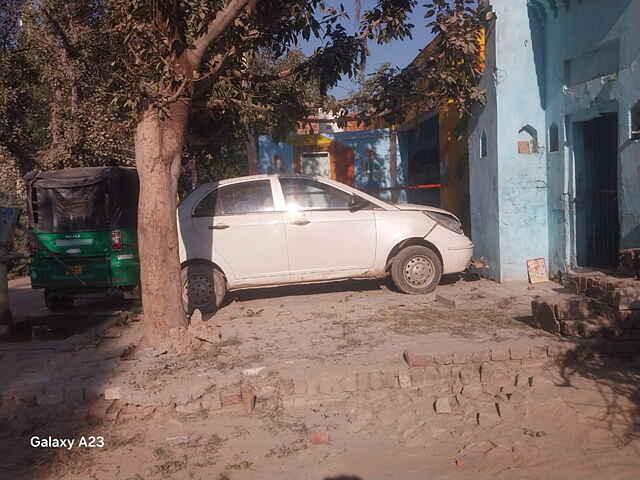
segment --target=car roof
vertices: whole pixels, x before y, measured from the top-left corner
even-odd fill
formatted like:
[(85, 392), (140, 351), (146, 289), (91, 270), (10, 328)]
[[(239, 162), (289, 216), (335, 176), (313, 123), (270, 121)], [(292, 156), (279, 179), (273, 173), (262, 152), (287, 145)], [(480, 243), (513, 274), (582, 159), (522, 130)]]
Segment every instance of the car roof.
[(396, 207), (359, 190), (356, 188), (342, 183), (327, 177), (320, 176), (306, 175), (294, 173), (277, 173), (273, 174), (261, 174), (237, 177), (225, 179), (200, 185), (189, 194), (179, 205), (184, 208), (200, 198), (203, 191), (208, 191), (217, 187), (250, 181), (263, 180), (268, 180), (274, 178), (296, 178), (314, 180), (323, 182), (338, 188), (346, 188), (352, 190), (356, 190), (358, 194), (364, 197), (368, 200), (386, 209), (398, 209)]
[(223, 185), (235, 183), (243, 181), (260, 180), (275, 178), (300, 178), (313, 179), (320, 178), (328, 180), (332, 180), (326, 177), (315, 176), (293, 173), (278, 173), (276, 174), (260, 174), (245, 176), (236, 177), (224, 179), (206, 184), (201, 185), (200, 187), (209, 187), (215, 185)]

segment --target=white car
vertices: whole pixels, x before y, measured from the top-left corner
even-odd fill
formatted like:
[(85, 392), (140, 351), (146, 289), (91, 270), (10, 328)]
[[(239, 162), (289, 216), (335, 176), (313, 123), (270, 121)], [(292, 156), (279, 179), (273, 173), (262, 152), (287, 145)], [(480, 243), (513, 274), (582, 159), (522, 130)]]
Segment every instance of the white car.
[(239, 177), (201, 186), (192, 192), (178, 207), (179, 249), (182, 268), (183, 298), (188, 312), (197, 308), (204, 312), (213, 312), (220, 306), (227, 291), (246, 288), (358, 278), (383, 278), (390, 274), (397, 289), (410, 294), (422, 294), (434, 291), (442, 275), (463, 272), (469, 266), (474, 245), (463, 233), (460, 221), (451, 213), (434, 207), (404, 204), (392, 205), (351, 187), (327, 178), (280, 174)]

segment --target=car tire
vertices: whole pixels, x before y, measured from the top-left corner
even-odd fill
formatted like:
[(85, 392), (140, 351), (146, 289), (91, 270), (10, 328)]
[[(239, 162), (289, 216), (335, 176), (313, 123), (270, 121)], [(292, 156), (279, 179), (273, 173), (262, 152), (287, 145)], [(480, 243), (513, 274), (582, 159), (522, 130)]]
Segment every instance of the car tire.
[(391, 277), (396, 287), (403, 293), (417, 295), (430, 293), (435, 290), (441, 279), (443, 268), (442, 263), (438, 255), (430, 248), (423, 246), (409, 246), (401, 250), (392, 261), (391, 270)]
[(202, 262), (189, 264), (184, 266), (181, 272), (182, 294), (183, 306), (186, 314), (191, 315), (195, 309), (199, 309), (202, 313), (211, 314), (215, 313), (222, 303), (226, 294), (226, 279), (220, 270), (209, 264)]

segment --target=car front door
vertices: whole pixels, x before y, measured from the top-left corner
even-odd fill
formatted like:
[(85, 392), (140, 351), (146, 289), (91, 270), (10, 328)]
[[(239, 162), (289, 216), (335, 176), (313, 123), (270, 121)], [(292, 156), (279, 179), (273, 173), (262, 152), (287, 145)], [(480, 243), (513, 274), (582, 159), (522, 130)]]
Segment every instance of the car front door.
[(351, 194), (322, 182), (310, 179), (281, 177), (280, 182), (286, 207), (285, 218), (290, 273), (292, 281), (311, 281), (362, 275), (373, 267), (376, 247), (376, 228), (373, 208), (365, 208), (357, 210), (350, 209)]
[(243, 284), (266, 284), (286, 281), (288, 274), (288, 262), (285, 237), (285, 228), (281, 212), (275, 212), (271, 181), (270, 179), (248, 181), (220, 186), (207, 194), (195, 207), (192, 214), (196, 241), (205, 241), (210, 243), (212, 261), (227, 264), (233, 272), (227, 272), (239, 286)]

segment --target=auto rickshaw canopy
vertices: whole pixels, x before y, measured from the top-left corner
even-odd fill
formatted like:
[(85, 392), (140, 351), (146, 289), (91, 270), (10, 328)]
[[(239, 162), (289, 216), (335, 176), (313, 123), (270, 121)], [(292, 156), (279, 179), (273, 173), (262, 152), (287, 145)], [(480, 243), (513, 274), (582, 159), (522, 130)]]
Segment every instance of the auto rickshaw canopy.
[(135, 169), (120, 167), (83, 167), (41, 172), (31, 172), (24, 177), (27, 188), (27, 210), (30, 226), (40, 232), (47, 233), (77, 232), (124, 228), (137, 228), (137, 208), (139, 192), (139, 179)]

